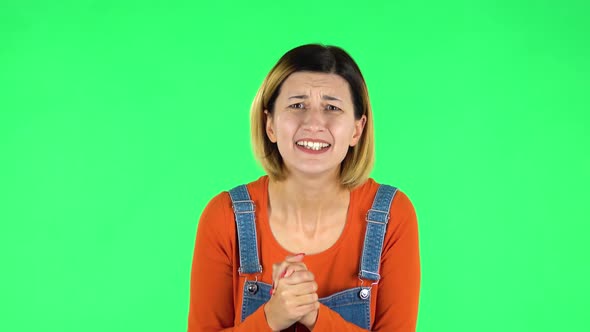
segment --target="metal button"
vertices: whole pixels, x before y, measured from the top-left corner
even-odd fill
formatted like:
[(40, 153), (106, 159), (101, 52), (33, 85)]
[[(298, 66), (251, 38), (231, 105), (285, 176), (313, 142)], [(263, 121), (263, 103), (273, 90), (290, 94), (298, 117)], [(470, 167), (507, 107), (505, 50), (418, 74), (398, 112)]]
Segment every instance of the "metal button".
[(359, 293), (359, 297), (364, 300), (368, 299), (370, 294), (370, 290), (366, 288), (363, 288)]
[(250, 283), (247, 285), (247, 289), (249, 293), (254, 294), (258, 291), (258, 285), (255, 283)]

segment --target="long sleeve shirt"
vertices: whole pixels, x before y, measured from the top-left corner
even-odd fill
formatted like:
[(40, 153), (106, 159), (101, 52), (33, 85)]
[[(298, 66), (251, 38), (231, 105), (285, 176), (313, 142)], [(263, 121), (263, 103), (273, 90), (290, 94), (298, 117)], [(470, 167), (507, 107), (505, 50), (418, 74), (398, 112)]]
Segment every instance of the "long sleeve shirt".
[[(236, 226), (230, 198), (228, 192), (222, 192), (213, 198), (204, 209), (198, 224), (191, 274), (188, 332), (215, 331), (270, 331), (262, 306), (242, 322), (241, 314), (243, 285), (247, 277), (254, 280), (253, 276), (238, 274), (239, 256)], [(391, 205), (390, 218), (384, 240), (379, 271), (381, 278), (371, 289), (371, 331), (404, 332), (415, 331), (417, 318), (420, 281), (420, 264), (417, 221), (414, 207), (406, 195), (398, 190)], [(304, 263), (313, 274), (318, 285), (317, 295), (321, 298), (343, 290), (360, 286), (359, 269), (366, 227), (366, 213), (370, 209), (379, 185), (373, 179), (369, 179), (351, 191), (347, 221), (338, 240), (329, 248), (322, 252), (305, 256)], [(282, 262), (286, 256), (294, 254), (284, 249), (273, 236), (269, 223), (268, 212), (268, 177), (264, 176), (246, 186), (255, 205), (259, 254), (263, 271), (257, 280), (272, 284), (272, 264)], [(321, 304), (313, 331), (366, 331), (346, 321), (334, 311)], [(299, 324), (296, 331), (306, 331), (305, 327)], [(364, 285), (371, 283), (364, 280)]]

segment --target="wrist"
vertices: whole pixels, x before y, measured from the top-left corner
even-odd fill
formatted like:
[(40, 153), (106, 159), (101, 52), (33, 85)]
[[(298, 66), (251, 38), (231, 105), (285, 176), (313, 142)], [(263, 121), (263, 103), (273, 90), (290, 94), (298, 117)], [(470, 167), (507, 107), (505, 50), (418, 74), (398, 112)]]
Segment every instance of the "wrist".
[(269, 319), (269, 315), (267, 303), (265, 303), (263, 307), (263, 309), (265, 317), (267, 324), (272, 331), (275, 332), (280, 332), (280, 329), (276, 329), (273, 323)]
[(317, 319), (319, 310), (317, 308), (316, 310), (312, 312), (305, 316), (304, 317), (300, 322), (303, 325), (310, 331), (312, 331), (315, 326)]

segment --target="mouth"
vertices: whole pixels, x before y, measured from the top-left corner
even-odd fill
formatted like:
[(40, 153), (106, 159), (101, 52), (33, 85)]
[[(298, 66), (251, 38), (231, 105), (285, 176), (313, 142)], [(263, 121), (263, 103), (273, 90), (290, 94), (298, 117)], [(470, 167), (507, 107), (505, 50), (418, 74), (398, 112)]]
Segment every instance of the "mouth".
[(297, 141), (295, 144), (299, 147), (307, 150), (316, 151), (321, 151), (329, 149), (331, 146), (330, 144), (325, 142), (314, 141), (300, 140), (302, 141)]

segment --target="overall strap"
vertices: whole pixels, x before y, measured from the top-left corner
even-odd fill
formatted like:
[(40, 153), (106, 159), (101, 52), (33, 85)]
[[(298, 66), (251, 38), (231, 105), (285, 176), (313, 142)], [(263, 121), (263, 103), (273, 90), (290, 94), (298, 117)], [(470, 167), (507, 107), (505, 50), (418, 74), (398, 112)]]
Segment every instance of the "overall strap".
[(237, 227), (240, 265), (238, 270), (240, 274), (253, 274), (262, 272), (262, 267), (259, 262), (257, 242), (257, 237), (255, 223), (255, 208), (254, 203), (251, 199), (247, 189), (245, 185), (241, 185), (229, 191), (231, 199)]
[(380, 278), (379, 271), (380, 261), (387, 224), (390, 218), (390, 209), (392, 201), (398, 189), (388, 185), (380, 185), (373, 202), (371, 209), (367, 212), (366, 219), (367, 223), (363, 249), (359, 274), (360, 278), (377, 282)]

